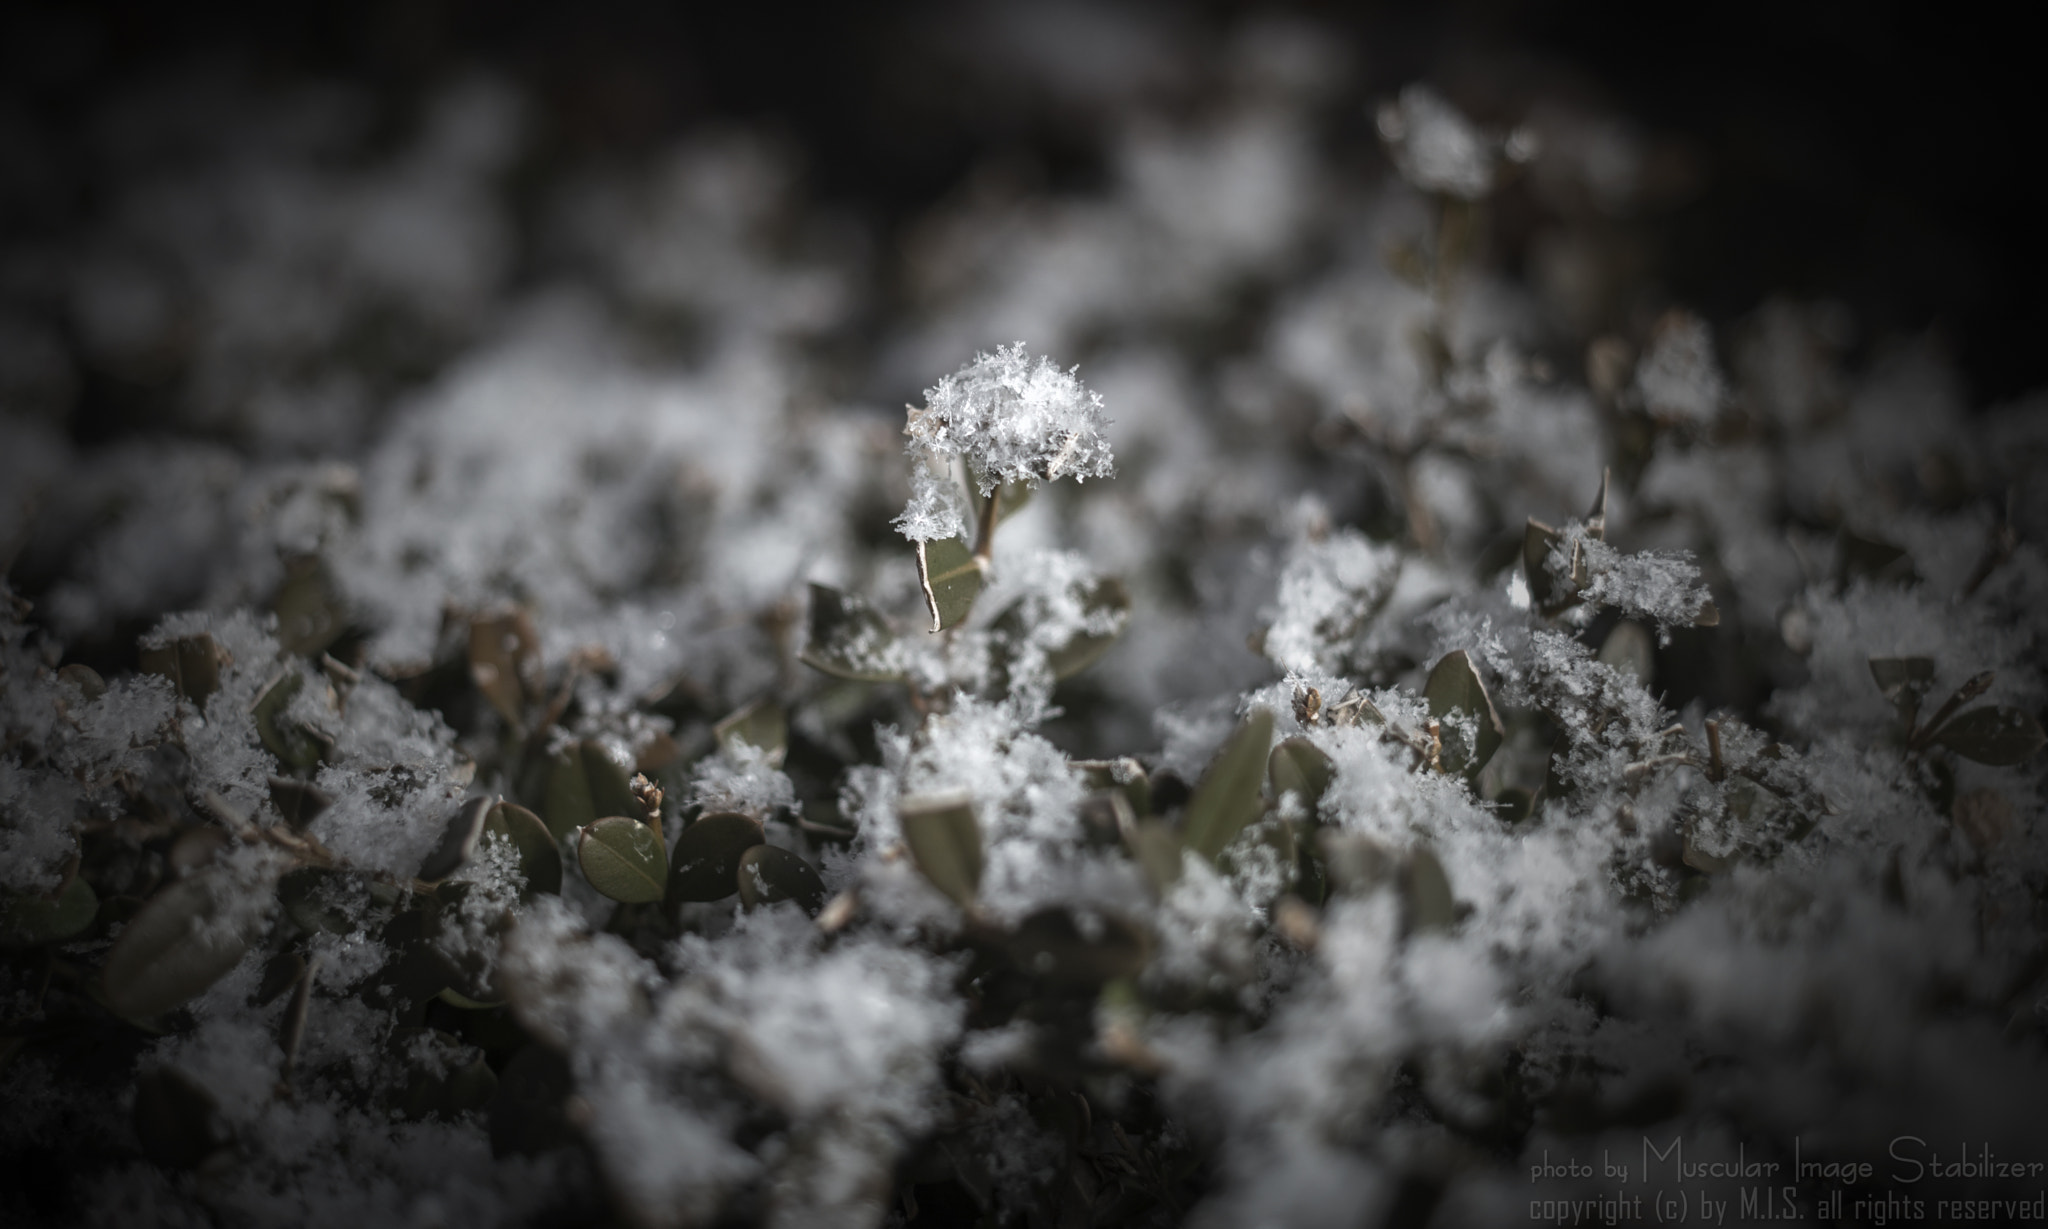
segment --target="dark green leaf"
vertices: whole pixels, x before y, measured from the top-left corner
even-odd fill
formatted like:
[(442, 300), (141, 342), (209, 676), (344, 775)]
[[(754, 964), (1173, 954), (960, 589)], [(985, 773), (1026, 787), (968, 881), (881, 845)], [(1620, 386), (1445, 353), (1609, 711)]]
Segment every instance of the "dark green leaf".
[(121, 932), (102, 968), (102, 985), (107, 1006), (121, 1016), (139, 1022), (153, 1019), (199, 995), (240, 962), (261, 919), (251, 911), (223, 908), (223, 897), (238, 896), (247, 889), (210, 871), (171, 884), (152, 898)]
[(317, 657), (339, 638), (346, 626), (341, 598), (325, 565), (318, 556), (302, 556), (287, 562), (285, 577), (271, 605), (277, 619), (277, 640), (287, 653)]
[(719, 744), (731, 756), (736, 744), (744, 742), (767, 754), (767, 762), (770, 767), (780, 767), (786, 755), (788, 732), (787, 714), (782, 707), (771, 699), (763, 697), (752, 702), (731, 714), (716, 724), (713, 731)]
[(262, 979), (251, 1001), (253, 1006), (265, 1006), (296, 985), (304, 975), (308, 967), (307, 962), (297, 951), (287, 949), (279, 952), (266, 963)]
[(296, 832), (303, 832), (323, 813), (332, 806), (334, 799), (324, 791), (307, 782), (289, 777), (273, 776), (268, 779), (269, 796), (287, 826)]
[(1319, 803), (1334, 776), (1334, 765), (1328, 756), (1305, 737), (1295, 736), (1282, 741), (1273, 748), (1268, 760), (1268, 776), (1276, 799), (1289, 792), (1296, 793), (1306, 807), (1312, 823)]
[(1099, 660), (1117, 640), (1128, 623), (1130, 600), (1122, 581), (1115, 577), (1101, 577), (1092, 582), (1082, 597), (1084, 608), (1091, 618), (1105, 612), (1114, 613), (1115, 630), (1099, 634), (1084, 633), (1075, 636), (1059, 647), (1048, 652), (1047, 663), (1056, 680), (1062, 680), (1082, 672)]
[(511, 841), (520, 858), (521, 869), (530, 892), (560, 893), (563, 869), (560, 846), (543, 822), (533, 812), (514, 804), (502, 802), (490, 809), (485, 820), (485, 831), (498, 834)]
[(469, 626), (468, 664), (473, 682), (508, 726), (523, 730), (526, 706), (544, 699), (544, 682), (539, 635), (524, 610), (474, 619)]
[(901, 650), (896, 636), (884, 619), (861, 599), (822, 584), (810, 584), (810, 614), (808, 642), (799, 658), (806, 664), (831, 676), (862, 682), (892, 682), (902, 679)]
[(288, 769), (303, 773), (315, 768), (332, 750), (332, 742), (326, 736), (285, 715), (289, 705), (303, 687), (304, 677), (295, 669), (287, 669), (258, 698), (251, 711), (260, 742)]
[(1255, 710), (1230, 736), (1190, 798), (1183, 825), (1183, 838), (1187, 847), (1213, 863), (1218, 853), (1263, 811), (1261, 792), (1268, 754), (1272, 744), (1273, 714), (1264, 708)]
[(1134, 977), (1144, 969), (1151, 952), (1150, 938), (1143, 930), (1120, 917), (1106, 914), (1093, 915), (1084, 921), (1067, 908), (1055, 907), (1037, 911), (1023, 920), (1004, 944), (1011, 961), (1025, 972), (1065, 986), (1091, 988), (1119, 978)]
[(477, 796), (466, 801), (447, 822), (440, 845), (422, 862), (418, 877), (429, 882), (440, 880), (453, 873), (473, 857), (477, 842), (483, 830), (486, 817), (492, 806), (491, 799)]
[(1561, 539), (1560, 532), (1532, 518), (1526, 524), (1523, 545), (1523, 560), (1526, 583), (1534, 606), (1541, 612), (1550, 613), (1576, 602), (1576, 596), (1552, 576), (1546, 562), (1550, 551)]
[(808, 913), (815, 914), (824, 903), (825, 887), (816, 870), (801, 857), (786, 850), (764, 844), (749, 849), (742, 856), (736, 879), (743, 905), (749, 910), (783, 901), (795, 901)]
[(334, 899), (342, 885), (341, 873), (325, 867), (305, 866), (286, 873), (278, 882), (277, 897), (289, 918), (306, 931), (348, 934), (355, 928), (353, 921)]
[(631, 905), (661, 901), (666, 875), (660, 839), (646, 823), (626, 815), (615, 815), (597, 820), (583, 830), (578, 845), (578, 859), (584, 874), (592, 887), (610, 899)]
[(983, 869), (983, 854), (981, 832), (968, 797), (962, 794), (913, 796), (902, 800), (898, 811), (904, 839), (920, 872), (937, 888), (964, 909), (972, 909)]
[(917, 543), (917, 558), (919, 578), (932, 622), (930, 631), (937, 632), (959, 624), (967, 618), (983, 586), (984, 578), (981, 560), (975, 558), (967, 544), (957, 538)]
[(1402, 877), (1406, 909), (1407, 931), (1414, 932), (1433, 929), (1448, 929), (1457, 919), (1456, 903), (1446, 874), (1438, 858), (1425, 846), (1418, 846), (1411, 850), (1405, 864)]
[(95, 892), (82, 876), (72, 874), (52, 896), (27, 894), (11, 895), (0, 894), (0, 946), (18, 947), (61, 942), (80, 933), (90, 926), (98, 912), (99, 902)]
[(1445, 726), (1441, 761), (1445, 771), (1475, 778), (1502, 743), (1504, 728), (1478, 673), (1464, 650), (1448, 653), (1431, 672), (1424, 689), (1432, 717), (1440, 720), (1455, 712), (1476, 724), (1476, 739), (1469, 745), (1463, 737), (1453, 737), (1451, 729)]
[(2023, 710), (2006, 706), (1983, 706), (1963, 712), (1942, 726), (1933, 739), (1966, 758), (1988, 765), (2002, 767), (2020, 764), (2035, 755), (2048, 740), (2038, 719)]
[(762, 826), (748, 816), (728, 812), (704, 815), (682, 830), (673, 849), (668, 892), (671, 899), (681, 902), (714, 902), (731, 896), (739, 890), (737, 876), (740, 861), (748, 850), (764, 842)]
[(176, 638), (160, 646), (141, 648), (139, 662), (141, 671), (169, 679), (178, 693), (203, 707), (205, 699), (218, 689), (220, 669), (228, 657), (216, 644), (210, 634), (202, 632), (194, 635)]
[(1918, 579), (1917, 571), (1904, 548), (1845, 531), (1840, 534), (1838, 580), (1845, 584), (1860, 578), (1866, 578), (1881, 583), (1908, 584)]
[(1139, 865), (1155, 895), (1163, 897), (1183, 874), (1183, 848), (1180, 838), (1161, 821), (1144, 819), (1134, 826), (1129, 839), (1130, 852)]
[(641, 817), (644, 810), (632, 793), (627, 773), (596, 740), (587, 740), (561, 748), (551, 762), (542, 813), (550, 832), (564, 840), (577, 830), (607, 816)]
[(1623, 619), (1612, 628), (1603, 642), (1598, 654), (1598, 660), (1620, 672), (1630, 674), (1647, 689), (1651, 685), (1654, 675), (1654, 642), (1649, 631), (1640, 624)]

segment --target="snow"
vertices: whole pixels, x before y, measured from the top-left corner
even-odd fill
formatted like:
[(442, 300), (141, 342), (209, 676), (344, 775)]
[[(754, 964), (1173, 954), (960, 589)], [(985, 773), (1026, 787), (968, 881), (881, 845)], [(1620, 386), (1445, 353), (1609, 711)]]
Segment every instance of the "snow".
[[(2032, 1141), (2042, 1091), (2039, 887), (2048, 871), (2043, 762), (1978, 765), (1902, 728), (1869, 659), (1929, 658), (1922, 720), (1985, 671), (1980, 704), (2043, 712), (2041, 398), (1977, 412), (1936, 342), (1857, 339), (1846, 308), (1779, 298), (1732, 322), (1617, 308), (1591, 325), (1484, 245), (1441, 278), (1396, 271), (1390, 248), (1431, 249), (1532, 152), (1412, 83), (1378, 117), (1401, 183), (1331, 158), (1346, 63), (1312, 23), (1259, 17), (1200, 51), (1169, 18), (1018, 9), (991, 105), (1015, 106), (1021, 62), (1087, 117), (1093, 178), (979, 172), (890, 245), (808, 193), (799, 150), (738, 128), (513, 190), (538, 102), (487, 76), (448, 81), (372, 141), (362, 95), (234, 82), (113, 100), (79, 153), (105, 176), (62, 271), (56, 365), (0, 310), (0, 701), (0, 905), (8, 924), (75, 872), (101, 904), (79, 936), (0, 960), (0, 1013), (36, 1036), (0, 1065), (0, 1148), (61, 1152), (74, 1220), (123, 1224), (506, 1224), (613, 1214), (639, 1225), (912, 1223), (905, 1194), (983, 1200), (992, 1219), (1043, 1220), (1079, 1175), (1124, 1174), (1134, 1222), (1310, 1225), (1385, 1216), (1407, 1190), (1443, 1189), (1439, 1221), (1526, 1210), (1523, 1162), (1651, 1131), (1732, 1150), (1807, 1133), (1880, 1154), (1890, 1131)], [(668, 838), (695, 812), (741, 811), (821, 875), (831, 904), (619, 906), (584, 878), (570, 834), (560, 895), (527, 892), (516, 846), (491, 836), (437, 889), (414, 878), (464, 803), (501, 798), (545, 812), (550, 754), (587, 739), (664, 791)], [(1163, 886), (1132, 855), (1077, 760), (1140, 764), (1166, 846), (1219, 749), (1255, 708), (1330, 759), (1320, 799), (1262, 791), (1243, 834), (1214, 862), (1190, 850)], [(103, 1015), (88, 991), (131, 910), (165, 890), (206, 897), (208, 924), (252, 935), (250, 952), (151, 1031), (75, 1064), (41, 1036)], [(1544, 112), (1521, 226), (1598, 251), (1610, 215), (1657, 227), (1658, 134), (1577, 102)], [(507, 1108), (394, 1113), (423, 1076), (510, 1068), (521, 1054), (561, 1068), (562, 1148), (492, 1156)], [(174, 1176), (141, 1159), (130, 1120), (136, 1075), (161, 1067), (204, 1085), (234, 1140), (234, 1166)], [(911, 541), (973, 537), (984, 498), (1013, 482), (971, 616), (928, 636)], [(1104, 985), (1054, 986), (1007, 947), (1023, 920), (1052, 910), (1088, 943), (1127, 932), (1148, 954)], [(971, 902), (940, 892), (904, 844), (903, 800), (946, 794), (970, 811), (984, 869)], [(478, 694), (467, 657), (471, 619), (519, 611), (538, 631), (537, 689), (513, 722)], [(897, 681), (828, 678), (801, 661), (809, 582), (832, 585), (876, 612), (862, 655)], [(1431, 766), (1432, 741), (1471, 742), (1470, 712), (1431, 713), (1425, 680), (1464, 651), (1506, 726), (1495, 760), (1468, 779)], [(148, 427), (97, 442), (50, 406), (68, 363), (101, 390), (160, 389)], [(310, 559), (332, 583), (333, 657), (294, 653), (274, 607), (281, 582)], [(197, 702), (136, 669), (137, 651), (204, 635), (223, 651), (218, 691)], [(284, 994), (254, 998), (291, 956), (308, 962), (307, 1024), (285, 1088)], [(719, 745), (718, 719), (764, 698), (789, 713), (788, 746)], [(1151, 85), (1119, 78), (1106, 54), (1046, 60), (1072, 29), (1106, 30), (1148, 58)], [(1647, 678), (1597, 657), (1619, 618), (1663, 631)], [(273, 885), (296, 868), (339, 930), (301, 928)], [(412, 1000), (421, 960), (495, 1002)], [(1900, 566), (1852, 575), (1846, 534), (1901, 548)], [(331, 800), (309, 825), (283, 824), (278, 780)], [(1519, 554), (1527, 517), (1561, 528), (1534, 579)], [(1091, 669), (1056, 679), (1061, 651), (1082, 637), (1115, 640)], [(388, 363), (358, 346), (373, 320), (412, 340)], [(1546, 612), (1530, 592), (1578, 575), (1577, 606)], [(318, 761), (281, 762), (276, 723), (317, 743)], [(1145, 94), (1199, 68), (1203, 106)], [(1520, 86), (1472, 98), (1505, 117)]]

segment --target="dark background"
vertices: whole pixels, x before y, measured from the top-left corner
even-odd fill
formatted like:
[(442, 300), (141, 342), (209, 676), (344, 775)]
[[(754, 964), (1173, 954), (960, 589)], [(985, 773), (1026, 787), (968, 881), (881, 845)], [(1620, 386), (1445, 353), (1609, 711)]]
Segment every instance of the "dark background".
[[(1772, 290), (1828, 294), (1850, 306), (1868, 338), (1934, 332), (1956, 360), (1979, 407), (2048, 383), (2047, 313), (2034, 282), (2045, 258), (2037, 44), (2020, 22), (1984, 6), (1722, 1), (1706, 6), (1463, 0), (1424, 6), (1291, 4), (1336, 29), (1350, 46), (1360, 146), (1371, 144), (1365, 104), (1414, 79), (1537, 80), (1598, 99), (1696, 153), (1702, 173), (1698, 190), (1659, 222), (1658, 270), (1668, 294), (1723, 323), (1753, 308)], [(91, 177), (68, 173), (61, 151), (95, 99), (168, 63), (235, 62), (274, 77), (337, 76), (369, 86), (394, 114), (449, 71), (481, 64), (510, 76), (540, 102), (545, 139), (556, 156), (629, 156), (709, 120), (765, 123), (801, 152), (810, 192), (868, 221), (885, 241), (946, 193), (989, 149), (1029, 149), (1056, 178), (1087, 179), (1093, 152), (1084, 132), (1031, 105), (994, 105), (927, 34), (962, 4), (893, 0), (822, 6), (758, 2), (676, 5), (626, 0), (547, 7), (466, 0), (378, 0), (250, 8), (132, 3), (22, 6), (0, 22), (0, 73), (10, 110), (59, 152), (54, 167), (4, 169), (6, 225), (32, 231), (92, 205)], [(1212, 0), (1160, 9), (1192, 45), (1213, 39), (1256, 6)]]

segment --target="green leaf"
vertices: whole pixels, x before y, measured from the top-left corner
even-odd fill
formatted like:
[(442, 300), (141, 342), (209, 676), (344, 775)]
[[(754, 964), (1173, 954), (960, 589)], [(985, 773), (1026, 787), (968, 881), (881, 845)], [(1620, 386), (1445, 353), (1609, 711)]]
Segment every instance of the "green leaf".
[(1256, 709), (1230, 736), (1190, 798), (1182, 828), (1186, 847), (1213, 863), (1223, 848), (1263, 811), (1261, 789), (1272, 739), (1274, 716), (1268, 709)]
[(748, 704), (717, 723), (714, 728), (715, 739), (730, 757), (735, 753), (736, 744), (744, 742), (767, 754), (767, 762), (770, 767), (780, 767), (786, 757), (788, 732), (787, 714), (782, 707), (771, 699), (764, 697)]
[(669, 897), (680, 902), (714, 902), (731, 896), (739, 890), (737, 877), (740, 861), (748, 850), (764, 843), (762, 826), (749, 816), (733, 813), (715, 813), (702, 816), (683, 830), (676, 841), (670, 863)]
[(1162, 822), (1157, 820), (1143, 820), (1136, 824), (1131, 831), (1128, 841), (1131, 854), (1138, 863), (1155, 895), (1163, 898), (1183, 874), (1183, 847), (1180, 838)]
[(743, 906), (750, 910), (784, 901), (795, 901), (808, 913), (815, 914), (824, 903), (825, 887), (816, 870), (800, 856), (780, 848), (763, 844), (749, 849), (742, 856), (736, 877)]
[(323, 561), (317, 556), (302, 556), (287, 562), (285, 577), (272, 602), (272, 609), (277, 618), (277, 639), (286, 653), (316, 657), (334, 643), (347, 627), (341, 597)]
[(918, 575), (932, 622), (930, 631), (935, 633), (957, 625), (967, 618), (983, 586), (984, 576), (981, 560), (975, 558), (967, 544), (957, 538), (917, 543)]
[(150, 1021), (199, 995), (241, 961), (260, 924), (261, 915), (253, 910), (227, 911), (221, 903), (226, 897), (243, 895), (248, 889), (213, 872), (205, 872), (169, 885), (148, 901), (120, 933), (101, 970), (105, 1004), (117, 1014), (136, 1022)]
[(1649, 631), (1640, 624), (1629, 620), (1623, 620), (1615, 624), (1603, 642), (1598, 654), (1598, 660), (1620, 672), (1633, 675), (1647, 690), (1654, 676), (1654, 642)]
[(277, 897), (289, 918), (306, 931), (348, 934), (355, 928), (347, 912), (331, 901), (343, 877), (340, 872), (325, 867), (303, 866), (286, 873), (277, 884)]
[(630, 816), (616, 815), (597, 820), (583, 830), (577, 847), (580, 866), (593, 888), (612, 900), (632, 904), (654, 903), (663, 899), (665, 870), (660, 840), (647, 824)]
[(139, 665), (142, 672), (161, 676), (170, 680), (177, 692), (203, 708), (205, 699), (218, 689), (221, 666), (227, 662), (227, 656), (216, 644), (210, 634), (202, 632), (194, 635), (176, 638), (160, 646), (140, 648)]
[(552, 759), (542, 812), (549, 830), (559, 840), (565, 840), (572, 834), (606, 816), (640, 817), (644, 809), (632, 793), (626, 772), (609, 754), (601, 743), (594, 740), (586, 740), (562, 748)]
[(1121, 580), (1116, 577), (1098, 577), (1082, 594), (1084, 610), (1091, 618), (1107, 611), (1115, 615), (1115, 630), (1099, 634), (1086, 633), (1078, 634), (1047, 654), (1047, 663), (1057, 681), (1082, 673), (1101, 658), (1118, 639), (1129, 622), (1130, 598)]
[(334, 799), (324, 791), (305, 781), (284, 776), (270, 776), (268, 780), (269, 797), (287, 826), (295, 832), (303, 832), (323, 813), (333, 805)]
[(82, 932), (91, 925), (98, 912), (99, 901), (95, 892), (82, 876), (72, 874), (53, 895), (0, 895), (0, 947), (21, 947), (61, 942)]
[(965, 910), (973, 907), (984, 866), (981, 832), (968, 797), (964, 794), (911, 796), (902, 800), (899, 807), (899, 819), (905, 842), (919, 870), (936, 888)]
[(298, 985), (308, 968), (306, 960), (297, 951), (286, 949), (278, 953), (266, 964), (262, 979), (251, 1001), (254, 1006), (266, 1006), (286, 991)]
[(897, 637), (884, 618), (861, 599), (825, 585), (811, 583), (808, 642), (799, 657), (807, 665), (829, 675), (858, 682), (895, 682), (903, 678), (902, 653)]
[(1552, 613), (1576, 602), (1577, 596), (1550, 574), (1546, 563), (1550, 550), (1562, 540), (1560, 532), (1530, 517), (1526, 523), (1523, 546), (1523, 560), (1526, 584), (1535, 608), (1544, 614)]
[(261, 744), (288, 769), (302, 773), (309, 772), (327, 757), (332, 748), (332, 740), (285, 715), (290, 703), (303, 687), (304, 679), (297, 669), (287, 669), (257, 699), (251, 713)]
[(1312, 822), (1318, 805), (1334, 776), (1334, 766), (1330, 758), (1307, 738), (1296, 736), (1281, 741), (1274, 747), (1268, 759), (1267, 772), (1276, 799), (1289, 792), (1297, 794), (1307, 808)]
[(1433, 669), (1425, 685), (1425, 693), (1432, 717), (1441, 720), (1455, 711), (1476, 723), (1476, 738), (1470, 746), (1461, 738), (1451, 737), (1451, 730), (1446, 727), (1440, 759), (1445, 771), (1475, 778), (1502, 743), (1504, 733), (1502, 724), (1481, 679), (1465, 651), (1459, 650), (1446, 655)]
[(484, 825), (486, 833), (495, 833), (509, 840), (519, 855), (521, 869), (529, 892), (560, 894), (563, 870), (561, 850), (558, 842), (534, 812), (514, 804), (501, 802), (489, 810)]
[(1412, 933), (1426, 930), (1451, 928), (1456, 919), (1456, 902), (1442, 864), (1433, 852), (1425, 846), (1418, 846), (1411, 850), (1403, 869), (1402, 882), (1408, 932)]
[(2038, 752), (2048, 740), (2038, 720), (2026, 711), (2006, 706), (1983, 706), (1963, 712), (1943, 726), (1932, 738), (1965, 758), (1991, 766), (2004, 767), (2020, 764)]
[(1023, 920), (1005, 942), (1005, 951), (1020, 970), (1054, 983), (1076, 988), (1092, 988), (1120, 978), (1134, 977), (1143, 970), (1151, 955), (1151, 941), (1146, 932), (1119, 916), (1108, 914), (1091, 915), (1085, 926), (1068, 908), (1054, 907), (1037, 911)]
[(1919, 579), (1913, 562), (1903, 548), (1882, 541), (1866, 538), (1845, 530), (1840, 534), (1837, 579), (1842, 584), (1865, 578), (1882, 584), (1909, 584)]
[(446, 878), (472, 858), (492, 803), (487, 797), (478, 797), (466, 801), (449, 820), (440, 843), (424, 860), (417, 877), (430, 882)]
[(538, 633), (524, 610), (472, 619), (469, 629), (468, 662), (472, 681), (507, 725), (516, 730), (524, 729), (525, 707), (544, 698), (544, 677)]

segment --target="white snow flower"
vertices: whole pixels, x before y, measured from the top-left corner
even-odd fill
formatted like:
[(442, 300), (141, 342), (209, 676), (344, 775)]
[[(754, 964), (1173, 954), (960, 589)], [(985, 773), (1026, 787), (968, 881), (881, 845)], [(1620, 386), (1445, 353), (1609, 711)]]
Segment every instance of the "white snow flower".
[[(1022, 342), (976, 358), (926, 392), (925, 408), (912, 408), (905, 432), (910, 438), (907, 450), (930, 461), (962, 458), (984, 498), (1005, 483), (1023, 481), (1033, 485), (1071, 474), (1077, 481), (1114, 474), (1100, 395), (1085, 388), (1071, 369), (1063, 371), (1042, 356), (1032, 363)], [(927, 541), (966, 534), (966, 509), (946, 467), (921, 464), (912, 471), (912, 499), (894, 524), (912, 541)]]

